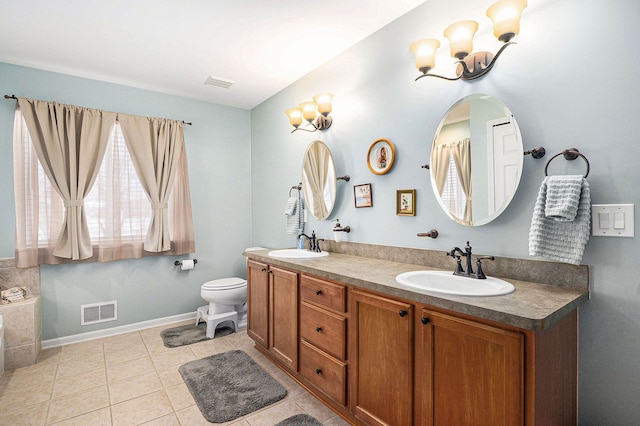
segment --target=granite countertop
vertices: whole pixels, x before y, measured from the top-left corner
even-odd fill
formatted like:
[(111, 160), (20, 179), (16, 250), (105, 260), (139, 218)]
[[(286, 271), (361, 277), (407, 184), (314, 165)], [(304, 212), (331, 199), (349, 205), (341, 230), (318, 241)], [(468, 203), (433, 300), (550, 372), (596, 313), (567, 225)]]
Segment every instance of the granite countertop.
[(433, 269), (425, 266), (331, 252), (329, 256), (309, 259), (281, 259), (268, 256), (269, 250), (243, 252), (247, 258), (340, 282), (356, 287), (379, 292), (411, 301), (498, 322), (523, 329), (539, 331), (547, 328), (589, 299), (589, 290), (510, 279), (504, 279), (515, 286), (515, 291), (507, 295), (485, 297), (449, 295), (437, 293), (423, 294), (406, 289), (396, 282), (395, 277), (402, 272)]

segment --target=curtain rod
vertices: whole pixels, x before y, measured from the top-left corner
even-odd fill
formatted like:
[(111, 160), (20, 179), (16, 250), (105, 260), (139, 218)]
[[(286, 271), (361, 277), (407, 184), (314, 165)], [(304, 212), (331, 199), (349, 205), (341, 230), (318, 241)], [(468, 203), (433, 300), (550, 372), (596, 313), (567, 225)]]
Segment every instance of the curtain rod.
[[(4, 97), (5, 99), (9, 99), (18, 100), (18, 98), (14, 95), (6, 95), (5, 93)], [(191, 122), (187, 122), (183, 120), (182, 122), (184, 125), (188, 125), (191, 126), (192, 124)]]

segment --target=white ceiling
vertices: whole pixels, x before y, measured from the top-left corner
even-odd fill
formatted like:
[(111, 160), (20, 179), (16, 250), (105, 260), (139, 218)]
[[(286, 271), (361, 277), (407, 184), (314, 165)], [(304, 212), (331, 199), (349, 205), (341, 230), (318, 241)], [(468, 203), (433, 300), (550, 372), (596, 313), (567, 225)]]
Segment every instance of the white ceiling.
[[(247, 109), (252, 108), (393, 20), (427, 0), (59, 0), (0, 0), (0, 61), (147, 89)], [(228, 89), (203, 84), (210, 75), (236, 82)]]

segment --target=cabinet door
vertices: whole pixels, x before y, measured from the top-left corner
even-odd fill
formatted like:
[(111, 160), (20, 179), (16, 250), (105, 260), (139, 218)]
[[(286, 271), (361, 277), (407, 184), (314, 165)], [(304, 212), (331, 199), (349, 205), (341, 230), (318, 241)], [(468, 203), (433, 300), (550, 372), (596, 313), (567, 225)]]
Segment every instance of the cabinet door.
[(269, 290), (270, 308), (269, 349), (282, 363), (293, 371), (297, 371), (298, 363), (298, 278), (297, 273), (271, 266), (269, 270)]
[(444, 425), (463, 424), (486, 425), (522, 425), (524, 421), (524, 338), (522, 334), (443, 314), (423, 310), (420, 325), (420, 350), (415, 354), (422, 357), (418, 361), (417, 379), (425, 385), (415, 389), (420, 394), (418, 413), (421, 425)]
[(350, 338), (349, 356), (350, 404), (352, 412), (359, 418), (372, 425), (386, 425), (399, 426), (412, 424), (413, 394), (413, 305), (353, 290), (351, 299)]
[(257, 343), (267, 348), (268, 344), (269, 316), (268, 313), (269, 295), (268, 265), (250, 260), (248, 261), (247, 280), (247, 334)]

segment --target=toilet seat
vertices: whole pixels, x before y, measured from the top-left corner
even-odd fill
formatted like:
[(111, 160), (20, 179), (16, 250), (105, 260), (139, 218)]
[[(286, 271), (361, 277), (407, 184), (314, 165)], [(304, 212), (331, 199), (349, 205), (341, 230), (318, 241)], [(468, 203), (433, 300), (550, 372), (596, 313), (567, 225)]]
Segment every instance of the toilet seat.
[(224, 290), (237, 288), (241, 287), (246, 286), (247, 282), (243, 279), (235, 277), (231, 278), (228, 278), (213, 280), (204, 283), (201, 287), (202, 290), (212, 291), (219, 290)]

